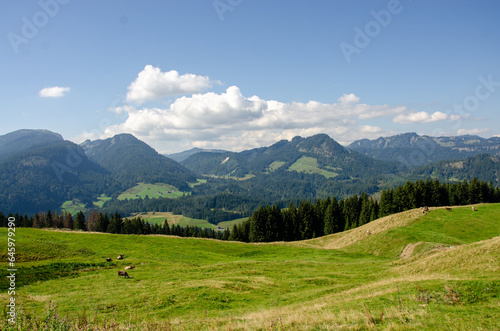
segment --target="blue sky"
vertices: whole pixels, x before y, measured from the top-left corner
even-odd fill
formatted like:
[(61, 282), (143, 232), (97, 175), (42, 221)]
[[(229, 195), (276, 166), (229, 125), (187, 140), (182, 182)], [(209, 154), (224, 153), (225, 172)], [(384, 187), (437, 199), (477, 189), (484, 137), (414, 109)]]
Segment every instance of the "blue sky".
[(486, 138), (500, 134), (500, 3), (496, 1), (433, 1), (403, 0), (366, 1), (300, 0), (275, 1), (247, 0), (140, 1), (113, 0), (101, 1), (53, 0), (25, 1), (7, 0), (0, 3), (0, 135), (23, 128), (52, 130), (77, 143), (125, 132), (131, 133), (165, 154), (195, 147), (219, 148), (237, 151), (272, 144), (278, 140), (324, 132), (344, 145), (358, 139), (414, 132), (436, 136), (443, 135), (477, 134)]

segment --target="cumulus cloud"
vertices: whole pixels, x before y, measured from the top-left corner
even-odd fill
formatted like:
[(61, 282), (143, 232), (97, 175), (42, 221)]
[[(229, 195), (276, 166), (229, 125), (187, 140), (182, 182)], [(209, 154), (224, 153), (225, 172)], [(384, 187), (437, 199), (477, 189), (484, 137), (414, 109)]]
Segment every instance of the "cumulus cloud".
[[(110, 126), (105, 131), (106, 137), (125, 132), (131, 133), (148, 142), (161, 151), (165, 151), (175, 142), (177, 148), (188, 147), (219, 148), (239, 150), (272, 144), (281, 139), (290, 139), (297, 135), (310, 136), (319, 133), (326, 133), (341, 142), (347, 143), (360, 138), (376, 138), (384, 134), (393, 133), (376, 126), (366, 125), (358, 126), (356, 121), (399, 114), (408, 110), (404, 107), (393, 107), (386, 105), (370, 105), (361, 103), (359, 97), (353, 94), (344, 95), (337, 99), (338, 102), (330, 104), (315, 101), (286, 103), (274, 100), (264, 100), (257, 96), (245, 97), (237, 86), (231, 86), (223, 93), (208, 92), (179, 97), (166, 108), (140, 108), (128, 105), (115, 108), (114, 112), (127, 115), (126, 120), (121, 124)], [(190, 145), (181, 145), (189, 140)]]
[(344, 94), (344, 95), (336, 100), (340, 101), (342, 103), (357, 103), (361, 100), (356, 95), (352, 94)]
[(450, 119), (459, 119), (454, 115), (448, 115), (442, 112), (437, 111), (432, 114), (423, 111), (421, 112), (417, 112), (403, 113), (396, 116), (393, 120), (396, 123), (404, 124), (423, 123), (428, 123), (445, 120)]
[(144, 69), (139, 73), (136, 79), (128, 86), (127, 101), (140, 105), (145, 102), (160, 99), (167, 96), (172, 96), (185, 94), (200, 93), (213, 85), (208, 77), (192, 74), (179, 75), (177, 71), (173, 70), (166, 72), (162, 72), (160, 68), (154, 67), (151, 65), (146, 65)]
[(40, 97), (49, 98), (60, 98), (70, 91), (70, 87), (61, 87), (55, 86), (57, 87), (50, 87), (44, 88), (38, 92)]

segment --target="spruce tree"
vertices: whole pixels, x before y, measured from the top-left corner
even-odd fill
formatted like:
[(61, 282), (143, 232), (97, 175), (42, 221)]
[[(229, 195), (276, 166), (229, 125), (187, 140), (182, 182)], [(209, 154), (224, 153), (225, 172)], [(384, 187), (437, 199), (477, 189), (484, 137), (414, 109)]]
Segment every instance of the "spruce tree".
[(268, 222), (267, 218), (266, 207), (261, 207), (253, 213), (250, 219), (250, 227), (249, 238), (250, 242), (265, 242), (270, 240), (266, 235), (266, 227)]
[(74, 230), (86, 230), (85, 221), (85, 216), (82, 211), (79, 211), (75, 217), (74, 224)]

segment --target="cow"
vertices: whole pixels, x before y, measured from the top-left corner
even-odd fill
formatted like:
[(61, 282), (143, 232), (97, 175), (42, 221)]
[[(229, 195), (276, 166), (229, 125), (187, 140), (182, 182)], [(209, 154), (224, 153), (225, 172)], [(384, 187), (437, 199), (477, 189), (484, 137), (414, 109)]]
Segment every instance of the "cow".
[(129, 266), (127, 266), (123, 269), (128, 270), (133, 269), (136, 267), (133, 265)]
[(118, 276), (121, 277), (119, 276), (124, 276), (126, 278), (130, 278), (130, 277), (127, 272), (123, 271), (118, 271)]
[(108, 262), (111, 262), (113, 260), (110, 258), (106, 258), (107, 263)]
[(472, 207), (472, 211), (477, 211), (477, 210), (473, 205)]
[(445, 207), (445, 208), (447, 211), (451, 211), (453, 209), (450, 207)]
[(371, 235), (371, 231), (369, 229), (367, 232), (367, 235)]
[(117, 259), (118, 260), (122, 260), (124, 258), (123, 255), (124, 254), (122, 254), (118, 256)]
[(422, 209), (422, 213), (424, 214), (429, 211), (429, 208), (426, 206), (425, 206), (420, 209)]

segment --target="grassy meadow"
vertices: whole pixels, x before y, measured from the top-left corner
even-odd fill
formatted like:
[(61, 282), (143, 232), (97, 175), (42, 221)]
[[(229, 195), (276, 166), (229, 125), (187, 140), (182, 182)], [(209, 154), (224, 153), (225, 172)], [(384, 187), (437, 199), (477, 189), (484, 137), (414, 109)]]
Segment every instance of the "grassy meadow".
[(329, 171), (319, 168), (317, 159), (310, 157), (303, 156), (290, 166), (288, 170), (293, 171), (302, 172), (310, 174), (318, 174), (322, 175), (327, 178), (335, 178), (338, 174), (334, 172)]
[(221, 222), (216, 225), (214, 225), (205, 220), (186, 217), (185, 216), (173, 214), (172, 212), (146, 212), (142, 213), (138, 213), (130, 216), (130, 217), (134, 217), (138, 216), (150, 223), (155, 224), (163, 224), (166, 218), (169, 225), (180, 225), (181, 227), (192, 226), (196, 226), (202, 228), (212, 229), (216, 229), (220, 227), (231, 229), (234, 224), (238, 224), (249, 218), (242, 218), (230, 221)]
[[(455, 207), (450, 211), (435, 207), (425, 215), (415, 210), (385, 217), (353, 230), (307, 241), (288, 243), (254, 244), (165, 236), (116, 235), (109, 234), (56, 231), (18, 228), (16, 232), (16, 297), (19, 327), (28, 330), (336, 330), (500, 330), (500, 204), (482, 204), (475, 213), (468, 207)], [(7, 266), (7, 230), (0, 229), (1, 275), (1, 299), (5, 308), (8, 301), (6, 274)], [(116, 275), (128, 265), (136, 265), (129, 272), (130, 280)], [(124, 260), (115, 260), (119, 254), (124, 254)], [(3, 320), (0, 329), (6, 329), (7, 323)], [(113, 262), (105, 262), (106, 257), (111, 257)]]
[(178, 191), (178, 189), (173, 186), (166, 184), (161, 183), (153, 184), (143, 183), (139, 183), (139, 184), (129, 189), (118, 196), (118, 200), (133, 199), (140, 198), (144, 199), (147, 195), (150, 198), (177, 198), (183, 196), (184, 192)]

